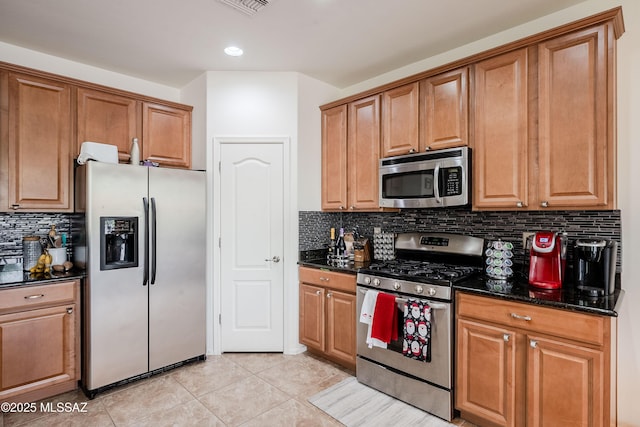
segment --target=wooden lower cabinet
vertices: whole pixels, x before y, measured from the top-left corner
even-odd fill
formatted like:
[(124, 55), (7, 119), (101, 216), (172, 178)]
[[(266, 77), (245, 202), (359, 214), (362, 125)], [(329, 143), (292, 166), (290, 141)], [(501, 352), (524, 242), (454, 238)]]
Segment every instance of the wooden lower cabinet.
[(611, 338), (615, 333), (615, 318), (599, 316), (500, 300), (494, 298), (458, 293), (456, 297), (457, 312), (456, 407), (463, 418), (482, 426), (603, 426), (616, 424), (615, 371), (616, 350)]
[(355, 370), (356, 344), (356, 276), (304, 267), (300, 267), (299, 339), (301, 343), (306, 345), (309, 351), (322, 356), (351, 370)]
[(80, 359), (79, 342), (79, 281), (72, 281), (34, 286), (21, 286), (0, 291), (0, 368), (0, 402), (29, 402), (34, 401), (75, 389), (79, 378)]

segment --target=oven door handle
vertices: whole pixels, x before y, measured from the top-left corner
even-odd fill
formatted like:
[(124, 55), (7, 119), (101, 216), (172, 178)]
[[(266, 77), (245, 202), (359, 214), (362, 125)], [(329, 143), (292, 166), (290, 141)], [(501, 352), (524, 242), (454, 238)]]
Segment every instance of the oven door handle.
[[(416, 298), (421, 300), (422, 301), (426, 301), (431, 308), (434, 309), (446, 309), (449, 304), (443, 303), (434, 302), (424, 299)], [(403, 304), (409, 301), (405, 298), (403, 298), (396, 296), (396, 303), (399, 304)], [(366, 294), (367, 290), (363, 289), (359, 289), (359, 290), (362, 294)]]

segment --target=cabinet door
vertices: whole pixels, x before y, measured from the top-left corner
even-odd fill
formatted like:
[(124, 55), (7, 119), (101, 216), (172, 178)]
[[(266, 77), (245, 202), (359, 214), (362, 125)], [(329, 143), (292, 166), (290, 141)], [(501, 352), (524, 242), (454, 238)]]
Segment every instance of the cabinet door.
[(134, 137), (143, 138), (139, 131), (140, 125), (140, 104), (137, 100), (104, 92), (82, 88), (78, 88), (77, 93), (77, 143), (76, 154), (79, 154), (82, 142), (87, 141), (103, 143), (118, 146), (118, 155), (120, 162), (129, 162), (131, 143)]
[(166, 166), (190, 169), (191, 165), (191, 111), (184, 110), (163, 105), (143, 102), (142, 126), (143, 130), (142, 149), (142, 159), (154, 161)]
[(347, 205), (347, 105), (342, 105), (326, 110), (322, 111), (322, 210), (328, 210), (345, 209)]
[(349, 104), (348, 125), (349, 130), (348, 137), (348, 163), (347, 168), (349, 176), (347, 190), (349, 210), (379, 210), (379, 180), (378, 171), (380, 155), (380, 95), (375, 95)]
[(61, 306), (34, 310), (0, 316), (0, 400), (7, 399), (14, 395), (25, 393), (71, 380), (76, 379), (76, 339), (75, 330), (76, 312), (74, 303)]
[(386, 91), (382, 95), (382, 127), (383, 131), (382, 142), (382, 157), (387, 157), (407, 154), (419, 151), (419, 85), (417, 82)]
[(301, 282), (300, 287), (299, 322), (299, 336), (300, 342), (311, 348), (321, 351), (325, 351), (325, 291), (323, 288), (302, 283)]
[(539, 158), (540, 186), (539, 190), (540, 206), (553, 208), (578, 207), (613, 208), (615, 151), (613, 146), (610, 113), (611, 103), (610, 94), (614, 78), (610, 55), (614, 38), (608, 26), (602, 25), (580, 31), (544, 42), (539, 45)]
[(519, 367), (516, 356), (516, 347), (517, 335), (512, 330), (490, 326), (485, 324), (464, 319), (457, 319), (457, 329), (456, 402), (456, 409), (462, 411), (463, 416), (467, 413), (472, 414), (474, 419), (482, 420), (493, 425), (508, 426), (517, 425), (518, 409), (516, 405), (516, 378), (520, 375), (517, 371)]
[(527, 426), (548, 426), (552, 425), (573, 426), (596, 426), (608, 424), (603, 415), (605, 386), (604, 371), (604, 357), (603, 352), (566, 342), (533, 336), (528, 336), (527, 395)]
[(455, 70), (432, 77), (422, 82), (421, 96), (423, 101), (421, 112), (423, 116), (421, 132), (421, 141), (420, 146), (421, 150), (431, 150), (468, 145), (468, 66), (458, 70)]
[(2, 133), (2, 151), (7, 156), (2, 161), (2, 169), (7, 172), (0, 174), (3, 184), (0, 196), (2, 200), (0, 210), (17, 209), (35, 211), (72, 211), (72, 179), (73, 170), (71, 151), (72, 143), (71, 86), (59, 82), (20, 74), (8, 73), (8, 101), (8, 109), (7, 132)]
[(479, 209), (527, 207), (529, 203), (528, 198), (528, 162), (530, 157), (528, 126), (528, 82), (527, 49), (521, 49), (480, 62), (475, 65), (474, 129), (473, 158), (474, 187), (473, 207)]
[(327, 308), (327, 332), (326, 353), (330, 356), (337, 358), (355, 366), (356, 356), (356, 296), (328, 289), (326, 292)]

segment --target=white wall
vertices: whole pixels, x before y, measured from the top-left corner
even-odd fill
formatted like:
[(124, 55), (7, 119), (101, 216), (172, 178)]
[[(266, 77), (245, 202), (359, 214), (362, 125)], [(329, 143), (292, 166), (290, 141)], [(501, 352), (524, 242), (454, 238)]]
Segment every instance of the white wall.
[(342, 90), (339, 97), (345, 97), (432, 68), (457, 60), (482, 51), (622, 5), (626, 31), (618, 42), (618, 69), (617, 78), (618, 94), (618, 206), (621, 210), (622, 222), (622, 286), (625, 291), (618, 322), (618, 426), (640, 426), (640, 420), (640, 325), (640, 288), (636, 282), (640, 280), (640, 201), (638, 190), (633, 184), (640, 182), (640, 143), (640, 78), (640, 3), (636, 0), (590, 0), (562, 11), (445, 53), (390, 72)]
[(175, 102), (179, 102), (180, 93), (179, 89), (159, 84), (92, 66), (60, 58), (35, 51), (0, 42), (0, 60), (4, 62), (31, 68), (102, 85)]

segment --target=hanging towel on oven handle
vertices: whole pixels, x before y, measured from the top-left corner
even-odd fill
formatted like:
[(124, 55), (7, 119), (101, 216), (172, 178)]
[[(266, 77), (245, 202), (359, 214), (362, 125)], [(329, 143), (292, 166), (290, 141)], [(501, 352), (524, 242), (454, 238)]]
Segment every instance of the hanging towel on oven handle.
[(396, 299), (395, 295), (379, 292), (376, 299), (374, 314), (372, 321), (371, 335), (372, 339), (376, 339), (388, 344), (398, 339), (398, 321)]
[(407, 357), (420, 361), (431, 362), (431, 308), (427, 301), (414, 299), (409, 298), (404, 305), (403, 346), (403, 354)]

